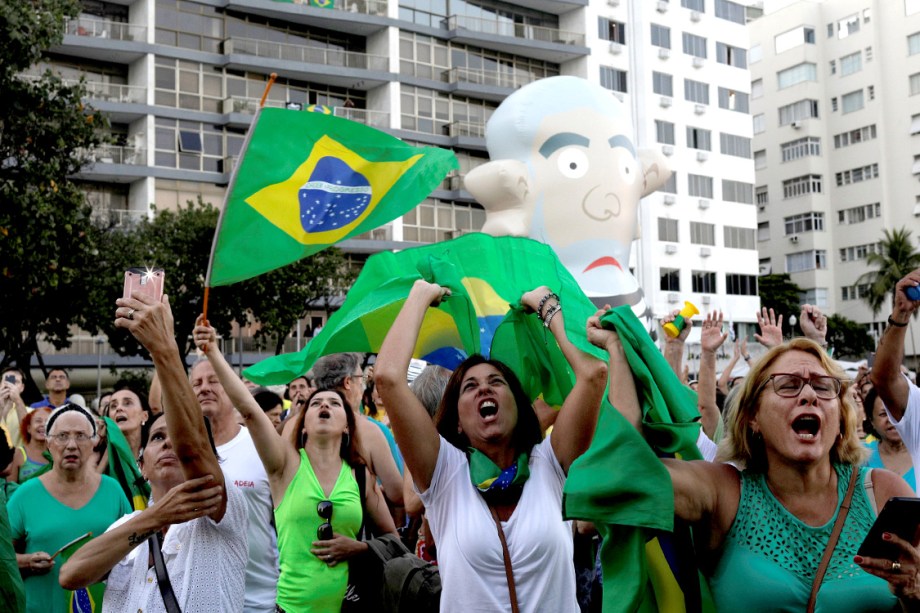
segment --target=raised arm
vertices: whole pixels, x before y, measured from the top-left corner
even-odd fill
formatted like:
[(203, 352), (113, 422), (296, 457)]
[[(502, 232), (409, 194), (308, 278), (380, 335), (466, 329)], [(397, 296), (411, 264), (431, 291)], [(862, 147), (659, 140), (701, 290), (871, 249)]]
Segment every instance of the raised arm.
[(183, 366), (174, 334), (174, 322), (167, 295), (157, 302), (135, 290), (130, 299), (118, 299), (116, 327), (127, 328), (150, 353), (162, 386), (164, 411), (169, 439), (181, 465), (185, 479), (191, 479), (211, 475), (215, 483), (221, 486), (223, 501), (218, 512), (211, 516), (213, 520), (218, 522), (222, 519), (226, 506), (226, 494), (223, 488), (224, 477), (210, 442), (200, 407)]
[[(718, 380), (717, 385), (718, 389), (727, 395), (729, 391), (729, 383), (732, 377), (732, 373), (736, 364), (743, 356), (747, 356), (746, 352), (746, 340), (735, 340), (733, 354), (731, 359), (723, 370), (721, 375)], [(702, 370), (702, 361), (701, 368)]]
[(827, 348), (828, 344), (826, 339), (827, 331), (827, 318), (816, 305), (802, 304), (799, 320), (799, 324), (804, 336), (814, 341), (823, 347)]
[(408, 297), (384, 340), (376, 362), (375, 381), (380, 395), (384, 401), (396, 441), (419, 490), (424, 492), (429, 487), (437, 461), (440, 445), (439, 435), (427, 411), (409, 387), (406, 376), (411, 358), (418, 340), (420, 328), (428, 308), (449, 295), (449, 290), (419, 279), (413, 286)]
[(760, 330), (760, 334), (755, 334), (754, 337), (759, 343), (769, 349), (783, 343), (782, 325), (783, 315), (776, 316), (772, 308), (762, 307), (761, 311), (756, 314), (757, 319)]
[(575, 384), (563, 403), (555, 422), (551, 438), (554, 454), (566, 474), (571, 463), (587, 450), (593, 437), (607, 378), (607, 368), (603, 362), (585, 353), (572, 344), (565, 331), (564, 318), (564, 307), (550, 290), (544, 286), (528, 292), (521, 297), (521, 304), (535, 312), (549, 329), (575, 375)]
[[(666, 333), (662, 333), (665, 340), (664, 357), (677, 377), (681, 379), (683, 370), (682, 364), (686, 340), (693, 326), (693, 321), (687, 317), (684, 326), (679, 333), (677, 337), (673, 337)], [(679, 310), (674, 310), (661, 320), (662, 326), (667, 323), (673, 322), (680, 312)]]
[(870, 372), (870, 379), (884, 402), (888, 411), (894, 419), (900, 421), (903, 417), (907, 407), (909, 388), (907, 381), (899, 372), (904, 356), (904, 346), (910, 318), (920, 307), (920, 301), (910, 300), (904, 290), (908, 288), (920, 286), (920, 268), (911, 272), (897, 283), (894, 292), (894, 306), (877, 348), (875, 362)]
[(587, 335), (590, 342), (596, 346), (607, 351), (609, 357), (608, 370), (610, 384), (608, 388), (608, 401), (632, 426), (641, 432), (642, 420), (641, 406), (638, 399), (636, 385), (621, 342), (616, 331), (603, 328), (599, 319), (606, 313), (606, 309), (600, 309), (587, 321)]
[(716, 354), (728, 336), (728, 332), (721, 332), (724, 318), (722, 311), (715, 311), (707, 314), (702, 324), (701, 337), (701, 351), (698, 390), (698, 403), (703, 431), (710, 439), (714, 439), (715, 434), (721, 415), (716, 400)]
[(220, 350), (215, 329), (211, 327), (199, 316), (193, 332), (193, 338), (196, 346), (204, 352), (212, 366), (217, 377), (233, 405), (241, 414), (250, 433), (257, 451), (268, 475), (276, 477), (284, 474), (286, 467), (296, 469), (299, 464), (299, 459), (296, 451), (288, 445), (283, 444), (282, 438), (269, 419), (227, 361)]

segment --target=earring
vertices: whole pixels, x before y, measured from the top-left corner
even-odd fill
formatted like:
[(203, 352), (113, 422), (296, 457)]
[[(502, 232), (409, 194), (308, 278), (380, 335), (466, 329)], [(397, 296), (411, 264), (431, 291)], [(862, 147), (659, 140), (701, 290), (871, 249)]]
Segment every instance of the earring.
[(346, 448), (350, 446), (350, 435), (347, 431), (343, 433), (342, 445)]
[(306, 432), (302, 432), (300, 441), (301, 447), (305, 447), (305, 443), (307, 439), (307, 435)]

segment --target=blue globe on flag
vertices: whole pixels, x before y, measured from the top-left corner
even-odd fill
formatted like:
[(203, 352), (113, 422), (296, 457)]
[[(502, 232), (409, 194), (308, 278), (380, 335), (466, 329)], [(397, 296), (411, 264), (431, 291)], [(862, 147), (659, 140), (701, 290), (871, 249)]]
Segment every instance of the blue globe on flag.
[(371, 202), (372, 190), (370, 183), (363, 175), (355, 171), (340, 159), (325, 156), (317, 162), (308, 180), (298, 191), (301, 225), (306, 232), (319, 232), (339, 229), (352, 223), (365, 212)]

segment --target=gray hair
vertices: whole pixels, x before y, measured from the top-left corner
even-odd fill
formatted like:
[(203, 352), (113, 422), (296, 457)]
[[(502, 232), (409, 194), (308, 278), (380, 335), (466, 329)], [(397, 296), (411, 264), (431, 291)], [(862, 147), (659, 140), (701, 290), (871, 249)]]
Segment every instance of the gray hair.
[(450, 377), (451, 371), (443, 367), (432, 364), (428, 364), (409, 386), (411, 390), (426, 409), (429, 415), (433, 417), (436, 412), (441, 399)]
[(354, 375), (361, 363), (361, 353), (337, 353), (321, 357), (312, 367), (316, 387), (321, 390), (326, 390), (344, 387), (344, 380), (348, 377)]

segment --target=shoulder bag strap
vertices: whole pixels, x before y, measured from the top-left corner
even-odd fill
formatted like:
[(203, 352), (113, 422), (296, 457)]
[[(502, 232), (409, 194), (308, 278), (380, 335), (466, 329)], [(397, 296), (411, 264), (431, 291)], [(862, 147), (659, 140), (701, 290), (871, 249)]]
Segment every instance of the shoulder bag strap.
[(492, 505), (488, 505), (496, 526), (499, 538), (502, 546), (506, 577), (508, 586), (512, 613), (519, 613), (518, 603), (516, 595), (515, 581), (514, 580), (510, 554), (501, 522), (496, 509)]
[(158, 585), (167, 613), (181, 613), (181, 609), (174, 593), (168, 574), (161, 550), (162, 544), (162, 536), (160, 531), (156, 531), (148, 540), (148, 544), (153, 556)]
[(859, 467), (853, 465), (851, 476), (845, 496), (842, 502), (830, 537), (824, 552), (813, 582), (812, 588), (808, 603), (807, 610), (808, 613), (813, 613), (815, 609), (816, 601), (819, 590), (845, 522), (850, 506), (855, 487), (858, 480)]
[(359, 491), (359, 495), (361, 502), (361, 511), (362, 513), (361, 526), (357, 535), (358, 540), (362, 541), (366, 541), (370, 540), (367, 530), (366, 512), (366, 500), (365, 496), (366, 490), (366, 465), (360, 464), (354, 468), (354, 476)]

